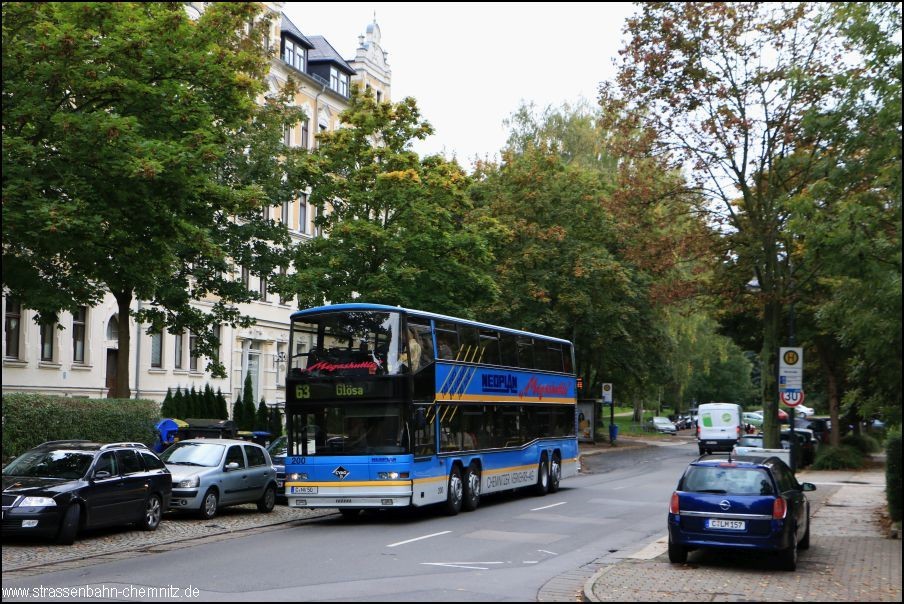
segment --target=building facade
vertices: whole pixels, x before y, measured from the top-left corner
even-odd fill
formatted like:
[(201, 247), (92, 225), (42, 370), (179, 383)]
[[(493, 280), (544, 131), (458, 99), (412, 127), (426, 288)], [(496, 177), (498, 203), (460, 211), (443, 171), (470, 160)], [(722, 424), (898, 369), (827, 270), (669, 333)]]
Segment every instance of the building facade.
[[(38, 326), (34, 321), (34, 312), (4, 294), (1, 310), (4, 318), (2, 392), (37, 392), (72, 397), (105, 397), (116, 380), (119, 329), (131, 329), (129, 384), (134, 397), (162, 401), (169, 389), (203, 389), (206, 383), (224, 393), (231, 404), (241, 393), (246, 375), (251, 375), (256, 403), (262, 399), (271, 405), (282, 406), (285, 400), (285, 374), (288, 354), (289, 316), (296, 308), (294, 300), (286, 300), (268, 291), (266, 281), (238, 268), (233, 277), (260, 294), (260, 300), (239, 306), (241, 312), (254, 318), (257, 324), (249, 328), (233, 328), (225, 324), (219, 328), (220, 358), (228, 371), (226, 378), (213, 378), (205, 369), (208, 359), (193, 355), (193, 337), (189, 332), (177, 336), (166, 331), (148, 336), (147, 325), (136, 324), (133, 318), (118, 317), (116, 300), (109, 293), (99, 305), (81, 308), (77, 313), (61, 313), (55, 326)], [(352, 85), (372, 89), (381, 101), (390, 101), (391, 72), (380, 44), (380, 26), (372, 22), (360, 38), (355, 58), (346, 61), (323, 36), (307, 35), (284, 13), (283, 2), (264, 3), (273, 14), (267, 42), (273, 56), (267, 82), (272, 92), (279, 90), (291, 77), (298, 83), (295, 104), (303, 108), (308, 119), (285, 132), (285, 143), (294, 147), (314, 148), (317, 134), (339, 128), (339, 114), (347, 107)], [(293, 202), (265, 209), (270, 217), (287, 225), (295, 243), (319, 236), (314, 223), (316, 209), (308, 203), (307, 194)], [(202, 11), (204, 3), (189, 3), (189, 11)], [(134, 301), (132, 308), (139, 311), (143, 302)], [(202, 301), (196, 305), (203, 309), (207, 305)]]

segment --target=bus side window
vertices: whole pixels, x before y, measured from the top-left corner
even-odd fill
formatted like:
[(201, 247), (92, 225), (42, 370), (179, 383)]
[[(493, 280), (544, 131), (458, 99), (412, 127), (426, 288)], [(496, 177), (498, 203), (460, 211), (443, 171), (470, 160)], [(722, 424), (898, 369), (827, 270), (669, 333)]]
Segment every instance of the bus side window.
[(514, 334), (503, 332), (500, 335), (500, 364), (504, 366), (514, 367), (518, 367), (517, 338)]
[(493, 365), (500, 365), (499, 338), (499, 333), (492, 331), (480, 330), (480, 345), (481, 349), (480, 356), (482, 359), (482, 363)]
[(455, 360), (458, 353), (458, 338), (456, 326), (452, 324), (436, 322), (436, 329), (437, 353), (437, 358), (445, 360)]

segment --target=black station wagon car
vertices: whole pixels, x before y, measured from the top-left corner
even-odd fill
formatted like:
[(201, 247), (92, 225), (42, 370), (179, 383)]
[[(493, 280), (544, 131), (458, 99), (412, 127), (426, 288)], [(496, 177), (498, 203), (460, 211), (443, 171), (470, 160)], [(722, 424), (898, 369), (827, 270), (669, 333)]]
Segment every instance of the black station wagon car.
[(156, 455), (141, 443), (124, 443), (102, 444), (85, 441), (54, 441), (41, 444), (13, 460), (2, 470), (2, 535), (37, 535), (54, 539), (57, 543), (72, 544), (81, 529), (131, 524), (136, 524), (145, 530), (156, 530), (163, 512), (170, 504), (172, 481), (170, 472)]

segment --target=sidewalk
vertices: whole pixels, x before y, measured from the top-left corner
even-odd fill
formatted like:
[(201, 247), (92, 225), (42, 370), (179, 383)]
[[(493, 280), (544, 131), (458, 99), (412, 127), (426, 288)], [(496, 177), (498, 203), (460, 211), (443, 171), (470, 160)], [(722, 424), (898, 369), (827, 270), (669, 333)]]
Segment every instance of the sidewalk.
[(806, 471), (799, 474), (799, 480), (814, 483), (818, 490), (811, 494), (811, 549), (800, 552), (797, 572), (777, 571), (768, 556), (721, 555), (705, 551), (692, 553), (687, 564), (671, 564), (668, 560), (666, 535), (621, 560), (600, 559), (601, 567), (584, 585), (584, 601), (852, 601), (902, 601), (902, 553), (900, 540), (886, 538), (879, 521), (879, 513), (885, 506), (885, 477), (883, 468), (858, 471)]

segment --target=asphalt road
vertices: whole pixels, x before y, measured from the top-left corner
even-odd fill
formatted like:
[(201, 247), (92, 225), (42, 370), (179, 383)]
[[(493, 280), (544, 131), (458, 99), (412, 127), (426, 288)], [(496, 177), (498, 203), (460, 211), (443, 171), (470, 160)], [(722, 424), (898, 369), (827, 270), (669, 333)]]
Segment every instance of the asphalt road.
[[(255, 534), (76, 569), (4, 581), (3, 587), (105, 587), (111, 599), (138, 599), (135, 586), (168, 587), (198, 589), (197, 600), (312, 601), (536, 601), (539, 590), (551, 579), (602, 558), (623, 556), (664, 534), (668, 498), (686, 464), (697, 455), (694, 443), (681, 445), (617, 451), (584, 458), (586, 474), (563, 481), (560, 492), (540, 498), (523, 492), (482, 498), (478, 511), (447, 517), (435, 509), (364, 514), (358, 521), (348, 521), (337, 514), (298, 522)], [(114, 588), (121, 590), (133, 597), (115, 598)], [(158, 592), (148, 600), (168, 599)]]

